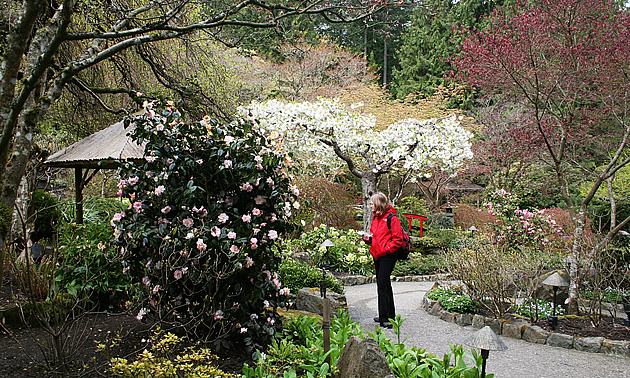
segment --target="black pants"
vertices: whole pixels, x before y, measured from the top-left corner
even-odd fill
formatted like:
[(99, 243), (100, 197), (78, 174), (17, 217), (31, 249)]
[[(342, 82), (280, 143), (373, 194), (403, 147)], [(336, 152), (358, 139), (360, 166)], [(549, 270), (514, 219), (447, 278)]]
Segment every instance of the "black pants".
[(397, 260), (397, 253), (386, 255), (378, 259), (374, 259), (374, 263), (377, 282), (378, 306), (379, 317), (382, 322), (390, 318), (395, 320), (395, 311), (393, 293), (390, 276)]

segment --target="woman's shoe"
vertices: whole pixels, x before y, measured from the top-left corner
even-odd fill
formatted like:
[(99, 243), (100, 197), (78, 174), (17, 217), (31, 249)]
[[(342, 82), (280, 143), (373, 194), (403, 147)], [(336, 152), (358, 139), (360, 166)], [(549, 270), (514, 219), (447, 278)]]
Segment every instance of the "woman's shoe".
[(380, 317), (376, 316), (378, 317), (375, 317), (373, 318), (374, 322), (379, 323), (380, 323)]
[(394, 327), (393, 326), (392, 323), (388, 321), (383, 321), (385, 322), (380, 322), (380, 325), (381, 327), (390, 329)]

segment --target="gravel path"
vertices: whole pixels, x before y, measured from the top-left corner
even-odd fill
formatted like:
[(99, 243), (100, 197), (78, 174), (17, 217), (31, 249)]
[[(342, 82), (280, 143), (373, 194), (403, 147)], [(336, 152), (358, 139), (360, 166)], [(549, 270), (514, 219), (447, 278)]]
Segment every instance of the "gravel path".
[[(521, 377), (525, 378), (538, 377), (542, 378), (561, 377), (581, 378), (586, 377), (623, 377), (630, 378), (630, 359), (547, 346), (500, 336), (509, 349), (501, 352), (490, 352), (487, 367), (487, 373), (494, 373), (496, 377)], [(450, 350), (448, 343), (460, 344), (475, 331), (472, 327), (462, 327), (430, 315), (420, 307), (425, 294), (432, 286), (434, 282), (392, 282), (397, 313), (407, 318), (402, 327), (402, 338), (407, 337), (406, 346), (415, 345), (440, 356)], [(349, 312), (352, 319), (359, 322), (365, 330), (372, 332), (376, 323), (371, 319), (376, 315), (377, 303), (376, 284), (345, 286)], [(384, 330), (395, 339), (393, 330)]]

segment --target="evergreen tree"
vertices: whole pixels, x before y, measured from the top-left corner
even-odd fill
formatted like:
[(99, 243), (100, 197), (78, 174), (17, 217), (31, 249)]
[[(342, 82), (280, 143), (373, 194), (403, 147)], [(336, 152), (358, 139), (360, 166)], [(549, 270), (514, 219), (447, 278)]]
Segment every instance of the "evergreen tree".
[(395, 97), (402, 99), (413, 93), (429, 96), (433, 95), (435, 88), (443, 84), (445, 73), (452, 69), (449, 61), (451, 56), (457, 53), (461, 39), (454, 31), (460, 28), (472, 29), (482, 27), (483, 18), (496, 7), (503, 4), (504, 0), (462, 0), (458, 1), (450, 0), (429, 0), (424, 6), (416, 8), (410, 23), (401, 37), (401, 46), (397, 53), (400, 68), (394, 68), (390, 90)]

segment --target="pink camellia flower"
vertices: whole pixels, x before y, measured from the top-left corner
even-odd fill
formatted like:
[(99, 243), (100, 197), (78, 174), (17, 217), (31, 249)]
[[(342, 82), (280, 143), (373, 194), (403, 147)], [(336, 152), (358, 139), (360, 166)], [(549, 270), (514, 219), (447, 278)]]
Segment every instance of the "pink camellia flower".
[(224, 142), (229, 144), (230, 143), (234, 142), (234, 137), (227, 135), (226, 137), (225, 135)]
[(232, 168), (233, 164), (231, 160), (224, 160), (223, 165), (226, 168)]
[(166, 190), (164, 185), (157, 186), (154, 192), (156, 196), (161, 196), (165, 191)]
[(221, 233), (221, 229), (216, 226), (213, 226), (211, 230), (211, 235), (215, 237), (219, 237)]
[(266, 180), (266, 181), (270, 186), (274, 186), (275, 184), (274, 180), (270, 177), (269, 176)]
[(233, 252), (231, 253), (235, 254), (239, 253), (239, 249), (236, 245), (232, 245), (230, 248), (230, 252)]
[(268, 233), (268, 238), (271, 240), (276, 240), (278, 237), (278, 235), (277, 231), (273, 230), (270, 230)]
[(202, 238), (198, 239), (196, 245), (197, 245), (197, 249), (203, 252), (204, 251), (207, 249), (207, 245), (204, 242)]
[(248, 256), (246, 259), (246, 266), (247, 268), (251, 267), (254, 263), (253, 259), (252, 258)]
[(186, 227), (190, 228), (191, 227), (194, 225), (193, 219), (189, 218), (186, 218), (182, 220), (182, 224)]
[(244, 183), (241, 188), (243, 191), (250, 192), (253, 190), (253, 186), (249, 183)]
[(114, 222), (120, 222), (120, 221), (125, 214), (123, 213), (125, 212), (120, 212), (122, 213), (115, 213), (111, 221), (110, 220), (110, 224), (112, 227), (116, 227), (115, 226)]
[(256, 163), (262, 163), (263, 159), (261, 156), (257, 155), (254, 159)]
[(223, 315), (223, 311), (221, 310), (217, 310), (214, 315), (214, 320), (220, 320), (224, 318)]
[(117, 185), (119, 189), (126, 189), (127, 187), (127, 181), (125, 180), (120, 180), (118, 184)]
[(174, 273), (174, 277), (176, 280), (180, 280), (182, 278), (183, 274), (183, 272), (179, 269), (177, 271), (176, 269)]
[(242, 221), (246, 223), (250, 223), (251, 221), (251, 215), (247, 214), (246, 214), (242, 216)]
[(259, 228), (254, 228), (253, 230), (253, 234), (256, 235), (261, 231)]
[(254, 199), (255, 204), (260, 205), (265, 203), (266, 201), (261, 195), (257, 195)]
[(161, 209), (161, 211), (164, 215), (165, 214), (169, 213), (171, 209), (171, 208), (172, 207), (168, 206), (168, 205)]
[(145, 159), (148, 163), (152, 163), (155, 162), (156, 158), (155, 156), (146, 156)]
[(256, 238), (251, 238), (250, 241), (251, 244), (256, 244), (258, 243), (258, 239)]
[(255, 216), (259, 216), (263, 213), (262, 212), (260, 209), (256, 208), (255, 208), (252, 210), (252, 214)]
[(189, 252), (186, 250), (182, 250), (179, 252), (182, 257), (187, 258), (189, 256)]
[(250, 315), (250, 319), (253, 321), (258, 319), (259, 318), (257, 314), (254, 313)]
[(279, 294), (285, 296), (289, 295), (290, 291), (290, 289), (286, 287), (281, 289), (280, 288)]
[(138, 201), (137, 201), (133, 203), (133, 207), (136, 212), (141, 212), (142, 210), (142, 202)]
[(167, 166), (168, 165), (171, 165), (174, 161), (172, 158), (168, 158), (166, 161)]
[(151, 171), (146, 171), (145, 174), (146, 177), (149, 178), (153, 177), (154, 173)]
[(137, 184), (139, 180), (138, 176), (134, 176), (134, 177), (129, 178), (128, 183), (133, 186)]
[(224, 213), (221, 213), (218, 217), (218, 221), (221, 223), (226, 223), (229, 218), (229, 216)]
[(122, 197), (123, 193), (122, 190), (118, 190), (117, 192), (117, 196), (120, 197)]
[(236, 239), (237, 235), (234, 231), (229, 231), (227, 235), (228, 239), (232, 239), (232, 240)]
[(242, 334), (247, 332), (249, 330), (245, 327), (243, 327), (240, 329), (240, 333)]

